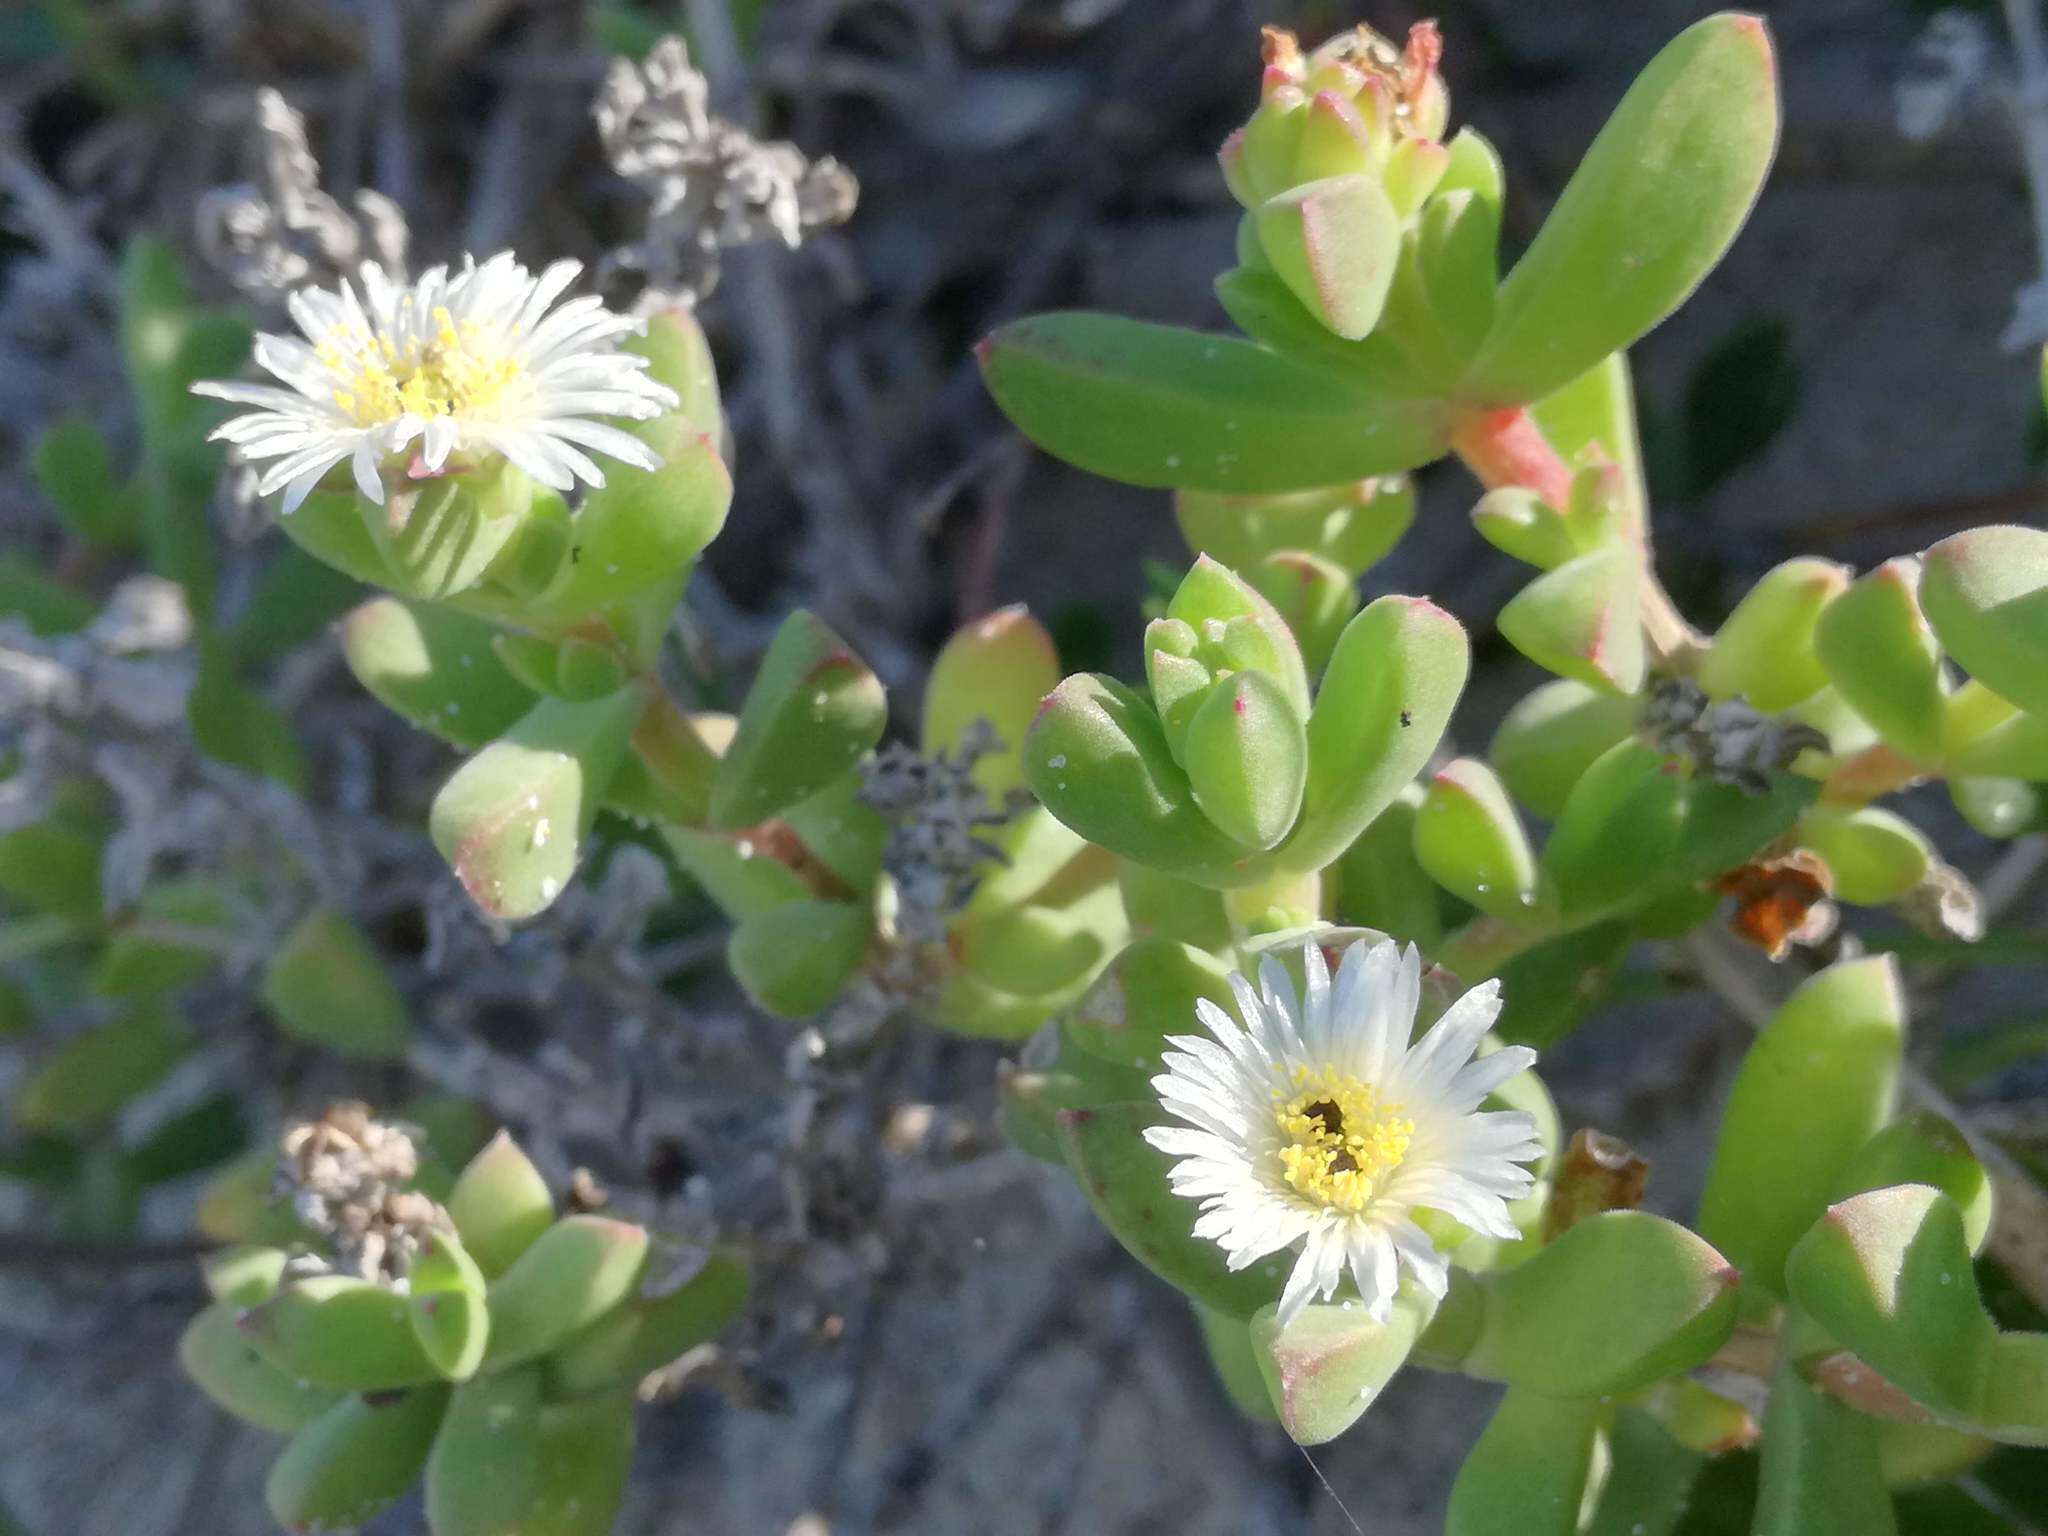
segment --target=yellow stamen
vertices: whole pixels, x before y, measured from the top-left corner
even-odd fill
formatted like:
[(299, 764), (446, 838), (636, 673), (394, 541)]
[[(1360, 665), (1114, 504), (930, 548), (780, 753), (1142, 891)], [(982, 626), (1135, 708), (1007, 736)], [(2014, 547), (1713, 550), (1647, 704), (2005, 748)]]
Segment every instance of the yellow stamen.
[(1356, 1212), (1366, 1208), (1380, 1182), (1402, 1163), (1414, 1131), (1414, 1121), (1403, 1117), (1399, 1103), (1382, 1103), (1370, 1084), (1326, 1066), (1314, 1071), (1302, 1066), (1295, 1069), (1293, 1096), (1274, 1095), (1277, 1124), (1290, 1141), (1279, 1153), (1288, 1185), (1328, 1208)]
[(334, 403), (359, 425), (373, 426), (409, 413), (424, 418), (487, 413), (523, 376), (520, 360), (504, 354), (472, 323), (457, 324), (445, 305), (433, 310), (434, 332), (429, 342), (409, 341), (402, 354), (386, 337), (371, 338), (338, 326), (328, 333), (316, 356), (346, 382), (334, 392)]

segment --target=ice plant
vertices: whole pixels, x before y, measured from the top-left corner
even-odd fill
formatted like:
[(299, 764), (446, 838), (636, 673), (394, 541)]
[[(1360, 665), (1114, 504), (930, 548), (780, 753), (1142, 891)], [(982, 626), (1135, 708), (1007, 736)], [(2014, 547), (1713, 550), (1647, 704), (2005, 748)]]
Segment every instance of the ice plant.
[(1283, 1327), (1313, 1299), (1333, 1296), (1348, 1272), (1371, 1317), (1388, 1321), (1404, 1268), (1427, 1293), (1441, 1299), (1448, 1284), (1448, 1263), (1410, 1213), (1429, 1209), (1488, 1236), (1518, 1237), (1506, 1203), (1532, 1189), (1527, 1163), (1542, 1153), (1534, 1117), (1520, 1110), (1479, 1110), (1489, 1093), (1533, 1064), (1535, 1051), (1511, 1045), (1475, 1060), (1473, 1054), (1500, 1011), (1499, 983), (1489, 981), (1463, 995), (1419, 1041), (1409, 1044), (1420, 998), (1421, 964), (1416, 947), (1361, 940), (1350, 945), (1332, 979), (1319, 943), (1302, 946), (1306, 984), (1301, 996), (1272, 955), (1259, 965), (1259, 988), (1234, 971), (1228, 979), (1243, 1023), (1206, 998), (1196, 1001), (1195, 1014), (1214, 1039), (1173, 1035), (1154, 1085), (1163, 1106), (1186, 1125), (1152, 1128), (1144, 1139), (1178, 1160), (1169, 1177), (1176, 1193), (1202, 1203), (1194, 1234), (1219, 1243), (1235, 1271), (1298, 1244), (1302, 1247), (1279, 1301)]
[(601, 488), (606, 480), (591, 451), (652, 471), (662, 460), (646, 443), (597, 417), (644, 420), (678, 404), (676, 393), (647, 374), (648, 360), (613, 345), (642, 322), (612, 313), (594, 295), (560, 301), (582, 269), (577, 261), (559, 261), (533, 275), (507, 251), (454, 272), (437, 265), (409, 284), (371, 262), (359, 268), (361, 291), (345, 280), (337, 291), (308, 286), (292, 294), (288, 308), (304, 339), (259, 333), (254, 360), (283, 385), (203, 380), (194, 392), (257, 408), (227, 421), (214, 434), (252, 461), (266, 461), (258, 492), (284, 491), (283, 511), (295, 511), (329, 471), (346, 460), (361, 494), (382, 505), (386, 470), (411, 449), (403, 472), (417, 478), (498, 455), (541, 484), (566, 493), (579, 482)]

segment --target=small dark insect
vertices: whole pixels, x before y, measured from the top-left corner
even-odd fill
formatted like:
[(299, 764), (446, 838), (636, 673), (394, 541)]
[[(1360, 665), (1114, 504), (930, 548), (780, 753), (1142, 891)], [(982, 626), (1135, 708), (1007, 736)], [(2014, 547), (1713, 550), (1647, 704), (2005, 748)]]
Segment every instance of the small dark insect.
[(1343, 1135), (1343, 1118), (1341, 1108), (1334, 1101), (1324, 1100), (1314, 1102), (1306, 1106), (1302, 1112), (1306, 1118), (1319, 1120), (1328, 1133), (1339, 1136)]
[(1333, 1174), (1349, 1171), (1356, 1171), (1358, 1164), (1348, 1151), (1340, 1150), (1331, 1157), (1327, 1165), (1327, 1171)]
[(572, 546), (570, 556), (572, 564), (580, 563), (581, 551), (579, 546)]
[(1412, 725), (1412, 714), (1410, 710), (1404, 708), (1400, 712), (1399, 717), (1400, 725), (1405, 728)]

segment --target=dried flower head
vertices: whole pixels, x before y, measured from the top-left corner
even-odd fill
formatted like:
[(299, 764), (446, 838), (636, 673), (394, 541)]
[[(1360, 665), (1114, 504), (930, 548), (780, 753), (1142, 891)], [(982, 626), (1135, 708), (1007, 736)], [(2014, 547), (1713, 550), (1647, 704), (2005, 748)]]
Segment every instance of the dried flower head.
[(683, 40), (671, 35), (655, 45), (643, 64), (616, 58), (593, 108), (602, 143), (614, 169), (649, 195), (651, 205), (644, 239), (615, 252), (609, 265), (642, 273), (653, 296), (695, 299), (708, 294), (717, 282), (720, 250), (773, 239), (793, 250), (809, 232), (845, 222), (858, 200), (858, 185), (851, 173), (829, 156), (812, 161), (789, 142), (763, 142), (710, 112), (708, 82), (692, 65)]
[(372, 1280), (398, 1281), (407, 1274), (423, 1240), (431, 1233), (453, 1231), (445, 1212), (429, 1198), (405, 1187), (418, 1172), (417, 1129), (403, 1124), (376, 1120), (365, 1104), (349, 1101), (333, 1104), (320, 1118), (290, 1126), (281, 1139), (276, 1192), (289, 1201), (298, 1220), (326, 1240), (334, 1269)]
[(359, 189), (352, 198), (353, 213), (320, 187), (318, 163), (309, 147), (303, 117), (272, 87), (256, 92), (254, 118), (245, 148), (249, 180), (208, 191), (196, 209), (197, 242), (204, 257), (241, 291), (268, 304), (282, 306), (291, 292), (309, 282), (332, 283), (366, 259), (395, 272), (403, 270), (409, 235), (404, 215), (394, 202), (369, 189)]

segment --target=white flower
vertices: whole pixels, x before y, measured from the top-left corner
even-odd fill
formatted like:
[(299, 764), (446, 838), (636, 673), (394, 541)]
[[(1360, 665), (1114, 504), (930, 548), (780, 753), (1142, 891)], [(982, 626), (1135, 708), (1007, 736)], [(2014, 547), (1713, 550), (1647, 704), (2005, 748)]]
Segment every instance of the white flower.
[(195, 392), (259, 409), (231, 419), (214, 433), (251, 461), (271, 460), (258, 484), (259, 495), (284, 488), (284, 512), (294, 511), (329, 470), (347, 459), (362, 495), (383, 504), (385, 461), (416, 446), (419, 472), (438, 474), (450, 460), (500, 455), (540, 483), (566, 493), (580, 480), (601, 487), (605, 477), (586, 449), (644, 469), (659, 468), (660, 458), (638, 439), (593, 417), (649, 418), (678, 403), (674, 393), (646, 375), (647, 361), (612, 345), (641, 322), (609, 312), (595, 296), (556, 303), (581, 271), (576, 261), (558, 261), (534, 277), (508, 252), (456, 272), (436, 266), (411, 284), (396, 281), (374, 262), (360, 267), (361, 297), (348, 281), (336, 292), (309, 286), (292, 293), (288, 310), (305, 339), (260, 333), (254, 343), (254, 360), (286, 386), (214, 380), (193, 385)]
[(1534, 1175), (1519, 1165), (1541, 1153), (1535, 1120), (1521, 1111), (1478, 1111), (1487, 1094), (1534, 1063), (1534, 1051), (1511, 1045), (1475, 1061), (1472, 1054), (1500, 1011), (1498, 983), (1490, 980), (1456, 1001), (1420, 1041), (1409, 1043), (1421, 991), (1417, 950), (1360, 941), (1345, 953), (1333, 982), (1320, 945), (1304, 945), (1306, 996), (1298, 1001), (1292, 982), (1270, 954), (1259, 963), (1260, 992), (1238, 974), (1229, 977), (1244, 1026), (1208, 1000), (1197, 1002), (1198, 1017), (1214, 1039), (1176, 1035), (1153, 1084), (1166, 1110), (1187, 1124), (1147, 1130), (1150, 1144), (1178, 1160), (1169, 1173), (1174, 1191), (1202, 1204), (1193, 1235), (1218, 1242), (1235, 1271), (1299, 1243), (1303, 1248), (1279, 1300), (1279, 1320), (1284, 1324), (1312, 1300), (1333, 1296), (1347, 1270), (1372, 1318), (1387, 1321), (1404, 1267), (1423, 1290), (1441, 1299), (1447, 1286), (1447, 1263), (1409, 1213), (1426, 1207), (1485, 1235), (1516, 1237), (1506, 1202), (1530, 1191)]

